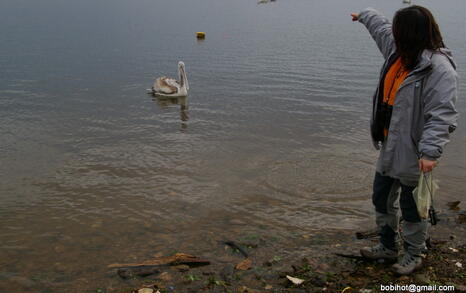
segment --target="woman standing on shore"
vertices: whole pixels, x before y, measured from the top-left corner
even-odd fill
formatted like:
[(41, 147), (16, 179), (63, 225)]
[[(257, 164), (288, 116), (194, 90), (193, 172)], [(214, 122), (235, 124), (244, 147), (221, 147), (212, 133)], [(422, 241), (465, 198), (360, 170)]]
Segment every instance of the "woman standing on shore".
[(420, 172), (430, 172), (435, 166), (449, 140), (449, 134), (455, 130), (458, 115), (455, 106), (457, 95), (457, 80), (456, 67), (449, 50), (445, 47), (437, 23), (429, 10), (420, 6), (411, 6), (398, 11), (393, 18), (393, 24), (376, 10), (369, 8), (361, 12), (351, 14), (353, 21), (358, 21), (365, 25), (386, 60), (381, 71), (380, 80), (373, 101), (373, 111), (371, 121), (371, 135), (375, 147), (380, 150), (373, 187), (372, 199), (376, 212), (376, 223), (379, 229), (380, 243), (373, 247), (362, 248), (361, 253), (364, 257), (372, 259), (398, 259), (398, 252), (396, 242), (398, 234), (399, 213), (396, 202), (399, 196), (399, 204), (403, 221), (402, 233), (404, 244), (404, 255), (393, 267), (397, 274), (410, 274), (422, 265), (421, 253), (425, 248), (428, 224), (427, 219), (420, 218), (413, 196), (413, 191), (417, 184)]

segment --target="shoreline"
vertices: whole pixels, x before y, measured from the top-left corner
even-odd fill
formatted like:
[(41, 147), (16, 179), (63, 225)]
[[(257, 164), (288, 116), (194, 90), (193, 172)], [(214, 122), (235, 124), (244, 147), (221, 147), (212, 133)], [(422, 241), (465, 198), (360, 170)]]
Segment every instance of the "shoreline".
[[(98, 292), (134, 292), (138, 293), (191, 292), (236, 292), (241, 293), (274, 292), (380, 292), (381, 285), (403, 285), (432, 286), (454, 286), (457, 292), (466, 292), (466, 233), (465, 211), (454, 211), (450, 210), (440, 214), (441, 221), (430, 229), (431, 245), (424, 259), (423, 267), (409, 276), (396, 276), (390, 269), (391, 264), (359, 259), (359, 248), (377, 242), (376, 236), (357, 241), (355, 233), (344, 234), (330, 245), (317, 244), (309, 248), (317, 253), (300, 257), (298, 252), (293, 256), (282, 257), (268, 247), (263, 238), (252, 241), (237, 241), (239, 246), (245, 248), (249, 254), (247, 258), (240, 250), (225, 245), (225, 256), (218, 262), (205, 266), (191, 268), (185, 265), (167, 267), (156, 274), (145, 278), (135, 277), (124, 282), (132, 285), (133, 289), (114, 290), (109, 288)], [(294, 284), (287, 276), (302, 279), (302, 284)], [(355, 256), (350, 258), (338, 256), (337, 253)]]

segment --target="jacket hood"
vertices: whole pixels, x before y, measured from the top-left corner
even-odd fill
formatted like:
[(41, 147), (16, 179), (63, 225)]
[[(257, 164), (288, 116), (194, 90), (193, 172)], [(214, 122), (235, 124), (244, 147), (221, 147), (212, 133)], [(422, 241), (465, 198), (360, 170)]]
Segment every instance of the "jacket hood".
[(440, 48), (440, 54), (441, 52), (444, 56), (448, 57), (447, 58), (450, 62), (454, 69), (456, 70), (457, 67), (455, 62), (453, 61), (453, 57), (450, 49), (446, 48)]
[(419, 62), (417, 67), (416, 67), (415, 71), (421, 70), (431, 65), (431, 61), (434, 54), (437, 53), (441, 54), (447, 58), (447, 59), (455, 70), (456, 70), (456, 64), (453, 60), (453, 57), (450, 49), (446, 48), (441, 48), (438, 50), (434, 50), (436, 51), (425, 49), (419, 58)]

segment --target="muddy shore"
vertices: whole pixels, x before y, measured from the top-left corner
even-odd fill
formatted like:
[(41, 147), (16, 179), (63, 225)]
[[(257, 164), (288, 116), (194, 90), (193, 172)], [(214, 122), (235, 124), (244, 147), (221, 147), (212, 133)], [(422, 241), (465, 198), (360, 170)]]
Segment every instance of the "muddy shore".
[[(425, 256), (423, 268), (408, 276), (397, 276), (390, 270), (392, 264), (368, 261), (358, 258), (359, 248), (377, 242), (377, 238), (369, 235), (366, 239), (358, 240), (354, 232), (341, 232), (333, 234), (330, 238), (334, 239), (333, 243), (314, 241), (313, 250), (317, 253), (310, 255), (290, 252), (285, 248), (279, 249), (272, 244), (273, 237), (247, 237), (228, 242), (218, 242), (223, 248), (224, 255), (218, 256), (214, 262), (203, 266), (173, 265), (158, 269), (154, 273), (144, 277), (127, 275), (122, 282), (105, 288), (97, 288), (95, 292), (122, 292), (159, 293), (168, 292), (316, 292), (380, 292), (381, 285), (408, 285), (413, 284), (419, 286), (449, 285), (455, 287), (456, 292), (466, 292), (466, 230), (465, 211), (457, 208), (453, 210), (446, 207), (439, 212), (440, 223), (430, 228), (431, 246)], [(304, 237), (325, 239), (326, 235), (302, 235)], [(299, 279), (302, 284), (295, 284), (287, 276)], [(114, 278), (120, 278), (114, 270)]]

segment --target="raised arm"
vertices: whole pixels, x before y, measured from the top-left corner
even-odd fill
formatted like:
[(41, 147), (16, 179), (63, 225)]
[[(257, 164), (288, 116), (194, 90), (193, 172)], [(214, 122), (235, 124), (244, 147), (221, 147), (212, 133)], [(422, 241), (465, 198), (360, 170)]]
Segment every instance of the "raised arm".
[(390, 21), (384, 16), (377, 11), (371, 8), (366, 8), (358, 14), (354, 13), (350, 15), (353, 17), (353, 21), (358, 21), (365, 25), (371, 35), (375, 41), (378, 47), (385, 59), (387, 59), (390, 55), (396, 48), (392, 32), (392, 26)]

